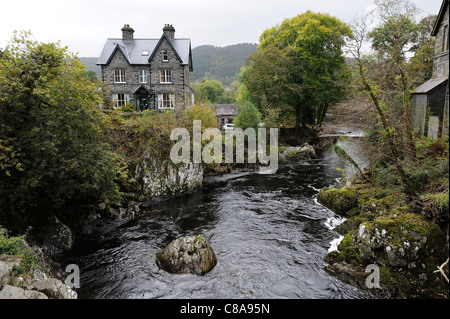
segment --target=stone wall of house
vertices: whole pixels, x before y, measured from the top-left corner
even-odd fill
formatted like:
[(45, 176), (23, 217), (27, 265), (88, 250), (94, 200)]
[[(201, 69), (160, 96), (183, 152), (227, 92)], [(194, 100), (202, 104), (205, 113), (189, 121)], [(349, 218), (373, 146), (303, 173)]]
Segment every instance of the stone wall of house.
[[(435, 50), (435, 54), (433, 66), (433, 79), (448, 78), (449, 76), (449, 51), (445, 45), (445, 41), (449, 41), (448, 36), (449, 31), (450, 33), (449, 16), (449, 6), (447, 5), (438, 31), (436, 35)], [(449, 134), (449, 83), (447, 82), (445, 97), (444, 108), (442, 122), (442, 136), (448, 136)], [(447, 29), (447, 40), (445, 37), (445, 25)]]
[[(411, 113), (412, 127), (417, 130), (420, 136), (425, 135), (429, 137), (436, 138), (449, 135), (449, 85), (447, 80), (446, 85), (422, 94), (412, 94), (411, 109)], [(448, 79), (449, 73), (449, 52), (448, 48), (449, 18), (449, 9), (447, 4), (435, 36), (435, 45), (432, 80), (439, 80)]]
[[(180, 65), (180, 61), (166, 39), (164, 38), (159, 47), (151, 62), (151, 81), (152, 85), (151, 88), (158, 94), (166, 93), (175, 94), (175, 108), (184, 108), (186, 103), (185, 87), (189, 85), (189, 76), (185, 76), (189, 73), (188, 66)], [(172, 70), (172, 84), (160, 83), (160, 70)], [(168, 61), (163, 61), (163, 51), (167, 49), (168, 55)]]
[(444, 28), (446, 25), (449, 29), (449, 7), (447, 6), (437, 33), (436, 35), (434, 63), (433, 64), (433, 73), (432, 78), (435, 79), (444, 78), (449, 76), (449, 52), (445, 46), (445, 40), (448, 41), (448, 34), (446, 40), (444, 34)]
[[(102, 78), (104, 82), (109, 84), (109, 88), (112, 94), (129, 94), (129, 101), (134, 105), (136, 105), (136, 102), (132, 93), (142, 84), (139, 81), (139, 74), (140, 70), (147, 70), (148, 82), (150, 77), (150, 67), (147, 65), (130, 65), (123, 55), (120, 50), (117, 50), (108, 65), (102, 65)], [(126, 83), (114, 83), (114, 70), (125, 70), (125, 79)]]
[(426, 109), (428, 101), (426, 94), (412, 94), (411, 97), (412, 101), (411, 102), (412, 107), (411, 108), (411, 123), (412, 127), (416, 130), (420, 137), (425, 135), (425, 129)]

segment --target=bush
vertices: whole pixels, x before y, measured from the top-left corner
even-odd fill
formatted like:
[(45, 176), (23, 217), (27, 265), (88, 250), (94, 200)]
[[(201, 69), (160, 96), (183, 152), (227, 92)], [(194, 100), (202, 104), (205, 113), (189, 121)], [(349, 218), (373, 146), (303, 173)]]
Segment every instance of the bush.
[(134, 112), (135, 110), (134, 106), (129, 102), (125, 102), (127, 103), (121, 107), (121, 111), (124, 112)]

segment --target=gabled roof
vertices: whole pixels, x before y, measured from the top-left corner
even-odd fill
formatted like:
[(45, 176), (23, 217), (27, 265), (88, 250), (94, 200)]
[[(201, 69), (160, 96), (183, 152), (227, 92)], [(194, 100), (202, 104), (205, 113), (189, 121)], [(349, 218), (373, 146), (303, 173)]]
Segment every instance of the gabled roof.
[[(174, 51), (181, 64), (190, 66), (190, 70), (192, 71), (192, 64), (190, 39), (171, 39), (164, 33), (160, 39), (140, 39), (126, 40), (113, 38), (107, 39), (102, 51), (97, 62), (97, 65), (105, 65), (109, 64), (112, 58), (118, 49), (120, 50), (130, 64), (144, 65), (149, 63), (156, 53), (159, 46), (164, 39), (167, 39), (169, 44)], [(143, 51), (148, 51), (149, 55), (143, 55)]]
[(440, 25), (445, 13), (446, 9), (446, 8), (448, 5), (448, 0), (443, 0), (441, 6), (440, 10), (434, 25), (433, 30), (431, 34), (432, 36), (436, 36), (438, 32), (439, 28)]
[(108, 59), (106, 64), (109, 64), (112, 58), (116, 52), (116, 51), (120, 51), (129, 64), (132, 64), (131, 59), (125, 47), (117, 43), (113, 50)]
[(445, 78), (441, 79), (431, 79), (427, 81), (415, 89), (412, 93), (413, 94), (426, 94), (431, 93), (440, 87), (447, 81), (448, 81), (448, 78)]
[(139, 91), (144, 91), (148, 93), (149, 94), (154, 94), (155, 92), (151, 89), (146, 86), (146, 85), (143, 84), (139, 86), (133, 91), (133, 94), (135, 94)]
[(151, 61), (158, 50), (159, 46), (160, 46), (164, 39), (166, 39), (170, 46), (174, 52), (176, 56), (180, 62), (183, 62), (182, 58), (179, 55), (172, 42), (172, 38), (171, 40), (164, 32), (157, 44), (148, 60)]
[(237, 114), (237, 108), (235, 104), (217, 104), (216, 107), (216, 115), (219, 116), (236, 116)]

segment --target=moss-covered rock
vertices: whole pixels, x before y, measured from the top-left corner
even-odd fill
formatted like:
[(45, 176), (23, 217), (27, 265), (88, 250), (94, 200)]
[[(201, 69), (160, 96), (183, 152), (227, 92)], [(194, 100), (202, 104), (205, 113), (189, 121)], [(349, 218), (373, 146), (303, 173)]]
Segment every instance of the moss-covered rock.
[(448, 287), (439, 275), (434, 272), (441, 263), (447, 258), (444, 237), (440, 228), (434, 223), (420, 215), (406, 212), (404, 207), (400, 207), (388, 213), (371, 220), (361, 216), (352, 218), (352, 229), (360, 220), (359, 227), (348, 231), (339, 245), (337, 251), (330, 252), (324, 259), (330, 264), (325, 269), (342, 280), (361, 288), (368, 289), (365, 285), (364, 280), (369, 275), (363, 271), (367, 265), (372, 264), (379, 266), (380, 272), (380, 280), (382, 287), (373, 292), (384, 297), (405, 298), (421, 297), (434, 298), (448, 297)]
[[(343, 216), (347, 216), (349, 211), (358, 207), (358, 194), (352, 186), (351, 187), (339, 189), (335, 188), (323, 188), (318, 194), (318, 198), (319, 203), (332, 210), (338, 214)], [(356, 215), (357, 213), (354, 209), (351, 215)]]
[(395, 213), (391, 215), (382, 216), (372, 221), (362, 223), (359, 227), (357, 239), (357, 244), (361, 258), (368, 262), (376, 262), (381, 264), (385, 264), (397, 267), (403, 267), (407, 266), (411, 263), (433, 254), (437, 257), (444, 258), (445, 248), (444, 236), (438, 226), (419, 215), (410, 213)]
[(180, 274), (192, 273), (195, 274), (202, 275), (208, 272), (214, 268), (217, 262), (216, 257), (209, 243), (201, 236), (186, 236), (173, 241), (165, 248), (157, 252), (156, 257), (157, 266), (171, 273)]

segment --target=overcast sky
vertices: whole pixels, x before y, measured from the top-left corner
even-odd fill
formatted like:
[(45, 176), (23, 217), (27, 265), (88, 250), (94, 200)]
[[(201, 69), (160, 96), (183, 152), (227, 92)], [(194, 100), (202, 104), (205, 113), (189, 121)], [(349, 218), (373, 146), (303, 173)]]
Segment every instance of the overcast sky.
[[(82, 57), (95, 57), (99, 55), (107, 38), (121, 37), (121, 28), (128, 23), (135, 31), (134, 38), (160, 38), (164, 24), (172, 24), (176, 30), (176, 37), (191, 38), (192, 47), (207, 44), (222, 46), (239, 43), (258, 43), (259, 36), (266, 29), (274, 26), (284, 19), (293, 17), (308, 10), (315, 12), (327, 13), (349, 23), (353, 17), (364, 14), (373, 7), (373, 0), (198, 0), (45, 0), (6, 0), (0, 6), (0, 48), (4, 47), (11, 37), (14, 30), (30, 30), (34, 39), (43, 42), (55, 42), (59, 40), (72, 51)], [(422, 11), (421, 16), (438, 13), (442, 0), (412, 0)]]

